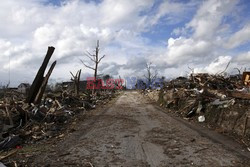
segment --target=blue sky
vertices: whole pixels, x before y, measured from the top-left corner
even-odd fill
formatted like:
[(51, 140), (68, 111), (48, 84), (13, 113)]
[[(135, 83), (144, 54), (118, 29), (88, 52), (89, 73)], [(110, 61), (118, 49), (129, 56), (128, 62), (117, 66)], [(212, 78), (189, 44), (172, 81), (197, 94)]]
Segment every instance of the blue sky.
[(70, 71), (74, 72), (83, 68), (82, 78), (92, 75), (93, 71), (86, 69), (78, 59), (81, 59), (91, 66), (91, 62), (83, 55), (87, 51), (92, 51), (95, 46), (96, 40), (100, 39), (101, 53), (107, 55), (100, 65), (99, 73), (125, 77), (129, 76), (142, 77), (145, 72), (145, 66), (146, 62), (152, 62), (160, 75), (169, 78), (176, 77), (180, 75), (187, 76), (190, 72), (188, 66), (194, 68), (195, 72), (201, 72), (216, 73), (223, 70), (230, 60), (231, 63), (227, 73), (235, 73), (234, 67), (249, 69), (250, 53), (250, 0), (205, 0), (201, 1), (193, 0), (98, 0), (94, 1), (74, 0), (8, 0), (0, 3), (0, 51), (1, 55), (0, 76), (2, 85), (8, 83), (9, 77), (9, 70), (11, 75), (10, 79), (13, 86), (21, 82), (31, 82), (37, 72), (48, 46), (54, 46), (56, 49), (51, 61), (58, 60), (57, 65), (51, 77), (51, 81), (70, 80)]

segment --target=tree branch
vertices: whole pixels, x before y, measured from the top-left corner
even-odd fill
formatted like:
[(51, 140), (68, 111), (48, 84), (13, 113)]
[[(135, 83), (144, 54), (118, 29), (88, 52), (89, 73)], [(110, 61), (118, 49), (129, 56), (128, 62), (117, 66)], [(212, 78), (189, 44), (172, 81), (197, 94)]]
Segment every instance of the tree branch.
[(95, 57), (95, 55), (90, 53), (91, 52), (87, 51), (85, 52), (90, 56)]
[(231, 62), (229, 61), (224, 71), (223, 71), (219, 73), (214, 74), (217, 75), (219, 74), (219, 75), (225, 72), (229, 66)]
[(188, 66), (188, 69), (190, 69), (193, 75), (194, 71), (194, 68), (192, 68)]
[(153, 77), (152, 78), (152, 79), (156, 79), (158, 74), (158, 72), (159, 71), (155, 70), (155, 73)]
[(71, 74), (74, 79), (75, 77), (71, 71), (70, 70), (70, 74)]
[(90, 69), (95, 70), (94, 68), (87, 65), (83, 63), (85, 67), (86, 67)]
[(77, 78), (79, 79), (77, 80), (80, 80), (81, 70), (81, 68), (78, 72)]
[[(96, 60), (95, 60), (95, 55), (92, 55), (87, 51), (87, 54), (84, 55), (87, 56), (91, 61), (95, 62)], [(93, 56), (91, 57), (91, 56)], [(94, 57), (92, 58), (92, 57)]]
[(238, 69), (240, 68), (233, 68), (236, 69), (238, 72), (240, 76), (241, 72), (242, 68)]
[(98, 64), (105, 56), (104, 54), (98, 61)]
[(80, 60), (83, 64), (84, 66), (90, 69), (95, 70), (94, 68), (87, 65), (81, 60)]

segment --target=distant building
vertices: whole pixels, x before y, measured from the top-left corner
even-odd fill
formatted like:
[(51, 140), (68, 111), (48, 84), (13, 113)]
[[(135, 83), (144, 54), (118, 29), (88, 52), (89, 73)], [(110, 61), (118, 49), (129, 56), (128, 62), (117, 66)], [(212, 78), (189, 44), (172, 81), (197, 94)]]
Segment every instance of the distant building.
[[(68, 82), (62, 82), (62, 84), (61, 84), (64, 89), (73, 90), (74, 88), (74, 82), (70, 81)], [(79, 90), (82, 91), (86, 90), (87, 86), (87, 81), (80, 81), (79, 86)]]
[(26, 94), (29, 90), (30, 88), (30, 84), (28, 83), (22, 83), (18, 86), (17, 90), (18, 92)]
[(8, 91), (9, 90), (17, 91), (19, 89), (15, 87), (8, 87)]

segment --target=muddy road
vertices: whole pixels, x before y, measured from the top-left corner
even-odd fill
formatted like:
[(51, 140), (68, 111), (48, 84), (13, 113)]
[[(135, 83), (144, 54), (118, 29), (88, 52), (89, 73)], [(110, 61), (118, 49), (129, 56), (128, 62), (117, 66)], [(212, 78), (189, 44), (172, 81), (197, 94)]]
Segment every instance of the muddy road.
[(81, 122), (77, 126), (77, 130), (60, 141), (51, 146), (50, 151), (44, 152), (36, 156), (31, 164), (35, 166), (89, 166), (100, 167), (109, 166), (116, 167), (120, 166), (133, 167), (133, 166), (140, 167), (153, 166), (151, 167), (170, 166), (249, 166), (249, 152), (242, 150), (238, 144), (218, 134), (214, 133), (206, 135), (207, 132), (198, 126), (189, 124), (170, 116), (158, 107), (153, 104), (145, 97), (135, 91), (128, 91), (123, 94), (109, 107), (93, 113), (88, 119)]

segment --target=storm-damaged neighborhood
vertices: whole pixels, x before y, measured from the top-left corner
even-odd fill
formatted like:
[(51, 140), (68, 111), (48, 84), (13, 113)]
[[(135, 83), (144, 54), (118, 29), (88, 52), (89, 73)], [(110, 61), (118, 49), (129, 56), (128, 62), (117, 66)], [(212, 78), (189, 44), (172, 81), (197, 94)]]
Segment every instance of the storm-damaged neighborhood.
[(249, 166), (250, 162), (250, 69), (249, 65), (250, 55), (250, 15), (249, 11), (250, 3), (246, 0), (206, 0), (202, 1), (186, 0), (64, 0), (9, 0), (0, 2), (0, 153), (0, 166), (82, 166), (86, 167), (117, 166), (139, 167), (188, 166)]

